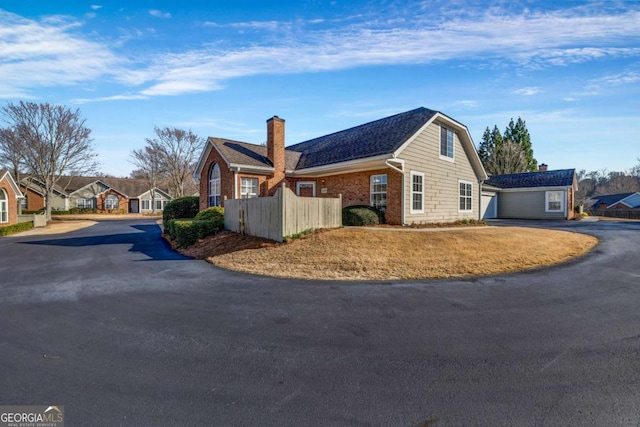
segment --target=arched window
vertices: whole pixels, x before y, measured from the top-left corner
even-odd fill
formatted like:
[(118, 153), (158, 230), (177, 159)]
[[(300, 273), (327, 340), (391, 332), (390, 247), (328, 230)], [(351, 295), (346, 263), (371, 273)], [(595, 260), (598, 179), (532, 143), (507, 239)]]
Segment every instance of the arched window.
[(8, 221), (8, 205), (7, 200), (8, 200), (6, 192), (2, 189), (0, 189), (0, 223), (7, 223)]
[(107, 210), (111, 210), (118, 209), (119, 205), (119, 200), (117, 196), (113, 194), (110, 194), (106, 196), (105, 201), (105, 209)]
[(208, 206), (220, 206), (220, 169), (217, 163), (211, 167), (209, 174), (209, 193)]

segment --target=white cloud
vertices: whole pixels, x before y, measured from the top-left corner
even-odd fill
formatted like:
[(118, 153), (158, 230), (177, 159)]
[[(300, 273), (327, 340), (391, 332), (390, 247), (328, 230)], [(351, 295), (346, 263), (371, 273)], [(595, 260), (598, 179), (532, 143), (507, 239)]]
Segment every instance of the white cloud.
[(98, 10), (102, 8), (104, 6), (98, 5), (91, 5), (91, 9), (96, 10)]
[(522, 88), (516, 89), (512, 91), (512, 94), (526, 96), (530, 96), (535, 95), (541, 92), (541, 89), (538, 87), (526, 87)]
[(159, 10), (153, 9), (151, 10), (149, 10), (149, 14), (152, 16), (166, 19), (171, 18), (171, 14), (167, 12), (163, 12)]
[(452, 103), (451, 105), (455, 107), (475, 108), (478, 107), (478, 102), (473, 100), (460, 100)]
[(21, 97), (34, 97), (30, 93), (37, 87), (68, 86), (93, 80), (117, 71), (122, 61), (105, 46), (73, 34), (81, 24), (64, 17), (48, 17), (38, 21), (25, 19), (11, 13), (0, 11), (0, 81)]
[(77, 98), (70, 101), (70, 103), (75, 104), (83, 104), (93, 102), (101, 102), (121, 100), (136, 100), (147, 99), (149, 96), (139, 95), (116, 95), (114, 96), (103, 97), (93, 98)]

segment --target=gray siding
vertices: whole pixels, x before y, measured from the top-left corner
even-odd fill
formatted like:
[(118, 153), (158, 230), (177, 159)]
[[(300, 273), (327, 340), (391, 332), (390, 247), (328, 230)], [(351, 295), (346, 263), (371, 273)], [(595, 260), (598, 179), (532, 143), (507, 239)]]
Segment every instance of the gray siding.
[[(143, 209), (143, 205), (147, 202), (151, 203), (151, 197), (150, 192), (146, 192), (139, 197), (139, 212), (143, 213), (162, 212), (166, 204), (173, 199), (168, 197), (163, 193), (159, 192), (155, 192), (155, 197), (156, 195), (155, 201), (161, 201), (161, 208), (156, 207), (156, 210), (152, 209), (151, 204), (149, 204), (149, 209)], [(145, 201), (145, 203), (142, 202)]]
[(93, 200), (93, 208), (97, 207), (96, 202), (97, 204), (96, 197), (109, 189), (110, 188), (100, 183), (96, 182), (86, 186), (76, 191), (70, 195), (70, 199), (69, 206), (71, 208), (77, 207), (77, 199)]
[[(403, 150), (399, 157), (405, 161), (404, 202), (405, 221), (407, 224), (423, 222), (450, 222), (462, 219), (479, 219), (480, 202), (478, 179), (469, 159), (469, 154), (476, 154), (466, 152), (456, 131), (454, 141), (454, 162), (446, 160), (440, 158), (440, 125), (437, 121), (432, 123)], [(424, 173), (424, 213), (411, 214), (411, 171)], [(459, 180), (472, 183), (472, 212), (459, 212)]]
[[(498, 192), (498, 217), (506, 219), (565, 219), (565, 212), (545, 212), (545, 195), (546, 191), (524, 191), (520, 192)], [(566, 208), (566, 191), (563, 190), (564, 196), (564, 202)]]

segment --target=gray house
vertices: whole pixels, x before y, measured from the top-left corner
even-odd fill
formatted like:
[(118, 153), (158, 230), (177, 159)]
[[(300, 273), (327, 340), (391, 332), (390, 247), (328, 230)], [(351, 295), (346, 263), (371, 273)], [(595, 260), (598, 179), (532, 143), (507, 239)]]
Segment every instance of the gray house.
[(571, 219), (575, 217), (574, 210), (575, 193), (578, 187), (575, 169), (558, 170), (498, 175), (491, 176), (483, 184), (482, 189), (481, 212), (484, 219), (496, 218), (513, 219)]

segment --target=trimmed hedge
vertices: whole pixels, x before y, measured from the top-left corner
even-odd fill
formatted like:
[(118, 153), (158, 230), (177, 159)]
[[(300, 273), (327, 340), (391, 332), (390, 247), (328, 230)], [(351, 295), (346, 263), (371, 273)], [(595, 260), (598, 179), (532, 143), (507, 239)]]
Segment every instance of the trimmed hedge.
[(163, 222), (166, 228), (168, 228), (168, 221), (174, 219), (193, 219), (199, 212), (199, 196), (188, 196), (173, 200), (167, 203), (163, 212)]
[(44, 209), (40, 209), (38, 210), (22, 210), (22, 214), (24, 215), (33, 214), (39, 214), (44, 213), (45, 210)]
[(384, 223), (384, 213), (375, 207), (360, 205), (356, 205), (354, 206), (348, 206), (342, 209), (342, 221), (344, 226), (365, 226), (376, 225)]
[(32, 229), (34, 225), (33, 220), (28, 222), (18, 223), (13, 225), (5, 226), (0, 227), (0, 236), (5, 236), (16, 233)]
[(220, 229), (224, 228), (224, 208), (220, 207), (211, 207), (199, 212), (194, 219), (199, 220), (207, 220), (212, 221), (217, 224)]
[(181, 248), (185, 248), (192, 245), (202, 238), (216, 233), (220, 228), (214, 221), (206, 220), (184, 219), (170, 219), (167, 223), (166, 231), (169, 235), (171, 239), (176, 241), (177, 246)]

